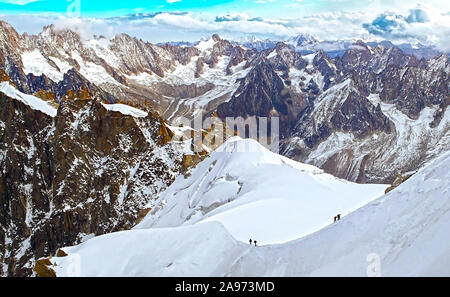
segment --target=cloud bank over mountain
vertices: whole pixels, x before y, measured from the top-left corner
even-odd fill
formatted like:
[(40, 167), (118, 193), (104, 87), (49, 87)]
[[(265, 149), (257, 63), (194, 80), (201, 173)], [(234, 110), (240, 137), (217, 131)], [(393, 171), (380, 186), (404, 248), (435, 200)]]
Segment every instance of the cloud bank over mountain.
[(446, 51), (450, 49), (449, 43), (450, 39), (450, 15), (447, 13), (443, 14), (431, 7), (427, 7), (419, 4), (416, 8), (410, 10), (408, 15), (398, 14), (392, 11), (385, 12), (377, 16), (372, 22), (363, 24), (363, 26), (371, 35), (378, 36), (385, 39), (396, 41), (417, 42), (434, 45)]

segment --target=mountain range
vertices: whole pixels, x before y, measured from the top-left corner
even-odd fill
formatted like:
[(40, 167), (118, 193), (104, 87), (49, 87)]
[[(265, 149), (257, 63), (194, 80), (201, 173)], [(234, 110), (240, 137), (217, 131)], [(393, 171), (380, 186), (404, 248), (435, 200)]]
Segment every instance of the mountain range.
[[(58, 102), (68, 96), (69, 91), (75, 92), (87, 89), (88, 93), (109, 103), (123, 102), (138, 107), (151, 106), (169, 122), (179, 116), (191, 117), (200, 113), (207, 115), (216, 112), (220, 118), (243, 116), (278, 116), (281, 120), (282, 155), (316, 165), (339, 177), (359, 182), (391, 182), (398, 173), (410, 171), (447, 149), (448, 141), (444, 141), (448, 127), (446, 113), (449, 101), (449, 56), (443, 53), (431, 59), (417, 58), (389, 44), (370, 45), (360, 41), (350, 45), (343, 55), (331, 59), (322, 49), (304, 56), (288, 44), (278, 43), (275, 48), (261, 51), (246, 48), (223, 39), (216, 35), (193, 46), (154, 45), (121, 33), (111, 40), (101, 38), (85, 41), (76, 33), (68, 30), (58, 31), (52, 26), (46, 27), (38, 36), (20, 35), (6, 23), (1, 22), (0, 66), (21, 91), (28, 94), (35, 94), (41, 91), (50, 92)], [(302, 36), (290, 42), (299, 45), (315, 44), (318, 40), (310, 36)], [(328, 151), (325, 158), (321, 152), (331, 145), (335, 147), (338, 141), (339, 150), (334, 153)], [(404, 131), (404, 122), (415, 127), (414, 131)], [(403, 144), (410, 139), (411, 133), (421, 135), (413, 138), (407, 148)], [(378, 165), (391, 163), (386, 169)]]

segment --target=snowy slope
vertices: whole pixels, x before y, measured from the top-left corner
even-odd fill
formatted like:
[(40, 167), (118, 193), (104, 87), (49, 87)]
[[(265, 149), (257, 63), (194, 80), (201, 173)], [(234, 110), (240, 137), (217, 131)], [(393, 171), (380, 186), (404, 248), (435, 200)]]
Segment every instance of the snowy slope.
[(38, 49), (36, 49), (30, 52), (26, 52), (22, 54), (22, 61), (24, 66), (24, 70), (25, 74), (33, 74), (37, 76), (44, 74), (51, 79), (56, 82), (62, 81), (64, 77), (64, 73), (71, 68), (70, 67), (65, 69), (66, 71), (60, 71), (55, 68), (49, 64), (48, 60), (44, 57)]
[(393, 276), (450, 275), (450, 169), (450, 152), (442, 157), (429, 165), (395, 190), (346, 217), (340, 222), (302, 239), (285, 244), (255, 248), (236, 241), (217, 223), (213, 222), (176, 228), (135, 230), (102, 236), (88, 241), (76, 247), (64, 249), (70, 256), (51, 259), (58, 276), (76, 275), (91, 276), (249, 276), (365, 276), (370, 265), (380, 260), (379, 272), (384, 276)]
[[(378, 257), (381, 276), (450, 276), (450, 205), (450, 153), (447, 153), (420, 171), (409, 180), (387, 195), (344, 218), (341, 222), (303, 239), (280, 246), (276, 246), (261, 250), (230, 268), (230, 273), (234, 275), (270, 275), (275, 271), (271, 265), (279, 264), (275, 275), (342, 276), (366, 276), (368, 267)], [(257, 272), (250, 272), (244, 267), (255, 264)], [(258, 264), (260, 257), (264, 257), (264, 263)]]
[(46, 102), (34, 96), (28, 95), (20, 92), (7, 82), (2, 82), (0, 85), (0, 92), (1, 92), (10, 97), (16, 99), (25, 104), (36, 110), (38, 110), (53, 117), (55, 117), (57, 113), (56, 109)]
[(58, 276), (129, 276), (146, 277), (186, 275), (196, 275), (201, 276), (216, 275), (218, 270), (225, 270), (231, 261), (244, 253), (247, 246), (236, 242), (219, 223), (210, 223), (193, 226), (167, 229), (135, 230), (115, 233), (95, 238), (73, 248), (63, 249), (70, 254), (66, 258), (53, 258), (54, 263), (58, 263), (58, 267), (54, 267)]
[(136, 228), (138, 229), (154, 227), (173, 227), (207, 221), (220, 221), (236, 239), (246, 242), (251, 238), (257, 238), (261, 244), (270, 244), (286, 242), (314, 232), (330, 224), (338, 213), (345, 215), (381, 196), (386, 188), (386, 185), (359, 185), (337, 179), (313, 166), (299, 163), (271, 152), (260, 145), (256, 141), (233, 138), (228, 141), (195, 169), (189, 177), (180, 176), (170, 188), (164, 192), (154, 204), (147, 206), (153, 210)]

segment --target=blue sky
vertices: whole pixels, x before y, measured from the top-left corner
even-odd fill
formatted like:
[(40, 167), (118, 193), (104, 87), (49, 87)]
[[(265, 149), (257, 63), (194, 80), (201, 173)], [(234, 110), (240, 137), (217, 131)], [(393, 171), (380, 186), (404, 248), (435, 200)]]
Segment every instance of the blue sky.
[[(387, 39), (397, 43), (406, 42), (430, 44), (444, 48), (449, 45), (450, 27), (450, 1), (436, 0), (421, 1), (387, 0), (161, 0), (136, 0), (132, 1), (104, 0), (0, 0), (0, 18), (10, 23), (21, 33), (26, 32), (36, 35), (45, 25), (54, 24), (59, 28), (68, 27), (85, 35), (100, 34), (111, 37), (119, 33), (126, 33), (153, 42), (176, 40), (191, 41), (217, 33), (227, 38), (238, 39), (252, 36), (282, 40), (305, 32), (326, 40), (345, 39), (377, 40)], [(79, 2), (80, 14), (73, 14), (77, 11)]]
[[(241, 12), (252, 13), (256, 16), (264, 17), (277, 16), (281, 16), (292, 17), (301, 15), (328, 12), (343, 11), (351, 11), (362, 10), (377, 2), (379, 6), (387, 9), (412, 6), (413, 1), (383, 0), (135, 0), (131, 1), (115, 0), (78, 0), (80, 3), (82, 17), (106, 17), (138, 12), (175, 11), (217, 13), (236, 13)], [(44, 13), (65, 14), (69, 5), (75, 0), (0, 0), (0, 12), (7, 14)], [(438, 0), (424, 1), (438, 8), (444, 9), (448, 7), (447, 1)]]
[[(343, 10), (361, 8), (365, 6), (367, 1), (350, 1), (340, 0), (336, 1), (320, 0), (222, 0), (138, 0), (131, 1), (112, 0), (80, 0), (82, 17), (108, 17), (137, 12), (176, 11), (194, 12), (210, 14), (217, 13), (234, 13), (241, 12), (250, 13), (260, 17), (268, 17), (276, 15), (293, 16), (308, 13), (316, 13), (326, 11)], [(0, 10), (6, 14), (39, 13), (65, 14), (70, 1), (60, 0), (0, 0)]]

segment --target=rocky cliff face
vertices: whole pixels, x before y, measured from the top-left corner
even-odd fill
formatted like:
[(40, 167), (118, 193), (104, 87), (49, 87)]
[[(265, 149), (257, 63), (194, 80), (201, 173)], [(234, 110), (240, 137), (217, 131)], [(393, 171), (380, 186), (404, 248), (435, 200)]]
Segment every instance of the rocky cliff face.
[(21, 101), (0, 93), (0, 264), (1, 275), (18, 276), (32, 275), (35, 259), (55, 253), (59, 247), (76, 244), (92, 236), (132, 228), (145, 206), (173, 181), (180, 169), (182, 156), (172, 143), (168, 143), (167, 128), (159, 129), (164, 125), (159, 115), (150, 111), (147, 116), (135, 117), (111, 110), (96, 99), (67, 99), (61, 103), (54, 117), (35, 109)]

